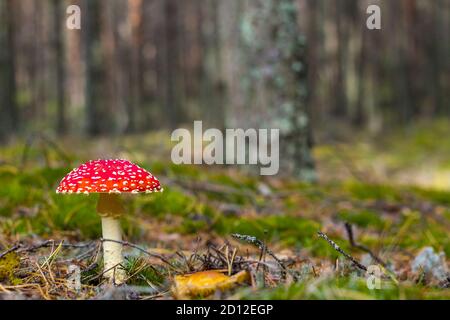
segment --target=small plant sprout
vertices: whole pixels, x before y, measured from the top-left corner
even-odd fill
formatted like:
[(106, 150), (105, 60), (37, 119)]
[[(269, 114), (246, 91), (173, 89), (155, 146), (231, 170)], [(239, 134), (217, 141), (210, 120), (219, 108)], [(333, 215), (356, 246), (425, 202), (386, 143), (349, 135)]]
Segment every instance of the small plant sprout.
[(144, 169), (126, 160), (98, 160), (90, 161), (81, 165), (73, 170), (61, 180), (56, 192), (64, 194), (85, 194), (98, 193), (99, 197), (97, 205), (97, 213), (101, 216), (103, 237), (104, 275), (110, 281), (116, 284), (120, 284), (124, 282), (126, 276), (125, 271), (121, 266), (123, 262), (122, 249), (122, 233), (119, 218), (125, 211), (119, 196), (122, 193), (143, 193), (162, 192), (163, 190), (157, 178)]

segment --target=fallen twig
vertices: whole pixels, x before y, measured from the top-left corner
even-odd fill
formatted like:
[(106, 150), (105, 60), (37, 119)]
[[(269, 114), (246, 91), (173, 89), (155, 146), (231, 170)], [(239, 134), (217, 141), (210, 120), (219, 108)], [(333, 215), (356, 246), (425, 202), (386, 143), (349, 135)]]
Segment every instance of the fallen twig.
[(126, 241), (122, 241), (110, 239), (106, 239), (100, 238), (100, 241), (103, 242), (107, 241), (112, 242), (118, 243), (123, 245), (126, 246), (134, 248), (149, 256), (154, 257), (159, 259), (170, 266), (172, 269), (176, 270), (176, 269), (172, 264), (171, 262), (166, 259), (161, 255), (154, 253), (152, 253), (132, 243)]
[(260, 240), (253, 236), (237, 234), (238, 233), (234, 234), (231, 234), (231, 236), (239, 240), (241, 240), (249, 243), (254, 245), (260, 249), (260, 250), (264, 251), (268, 254), (279, 264), (282, 269), (286, 270), (286, 269), (283, 262), (265, 245), (263, 241)]
[[(55, 240), (47, 240), (40, 243), (33, 245), (25, 247), (21, 246), (18, 248), (20, 252), (27, 252), (34, 251), (41, 248), (46, 247), (50, 247), (55, 246)], [(72, 243), (67, 243), (61, 242), (63, 243), (57, 244), (65, 248), (85, 248), (93, 245), (94, 242), (82, 243), (70, 244)]]
[(384, 267), (387, 268), (387, 263), (385, 262), (371, 251), (369, 248), (363, 245), (355, 243), (353, 232), (352, 225), (346, 221), (345, 226), (349, 240), (351, 246), (361, 250), (368, 253), (375, 261)]
[(356, 266), (360, 269), (366, 271), (367, 271), (367, 267), (358, 262), (358, 261), (349, 254), (344, 251), (332, 240), (325, 234), (320, 231), (317, 232), (318, 236), (326, 240), (334, 249), (340, 253), (345, 257), (348, 259)]
[(283, 276), (287, 272), (294, 276), (295, 279), (297, 277), (291, 273), (285, 266), (283, 262), (266, 246), (264, 242), (260, 240), (253, 236), (245, 235), (243, 235), (235, 233), (236, 234), (231, 234), (231, 236), (239, 240), (247, 242), (259, 248), (263, 254), (267, 253), (269, 255), (274, 259), (281, 268), (283, 271)]
[(8, 249), (4, 252), (0, 254), (0, 259), (4, 257), (5, 256), (10, 253), (18, 250), (21, 246), (21, 244), (17, 244), (12, 247)]

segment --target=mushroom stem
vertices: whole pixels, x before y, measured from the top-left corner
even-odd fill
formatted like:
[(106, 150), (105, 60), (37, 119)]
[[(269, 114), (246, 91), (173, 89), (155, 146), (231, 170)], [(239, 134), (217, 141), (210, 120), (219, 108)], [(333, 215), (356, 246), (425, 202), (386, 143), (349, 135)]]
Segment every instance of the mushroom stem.
[[(123, 282), (125, 277), (125, 271), (119, 266), (123, 262), (122, 249), (122, 244), (117, 242), (109, 241), (104, 241), (103, 244), (104, 268), (105, 271), (104, 276), (115, 283), (119, 284)], [(102, 226), (103, 238), (107, 240), (122, 241), (122, 237), (120, 223), (118, 219), (111, 217), (102, 217)]]
[[(125, 270), (119, 265), (123, 263), (122, 248), (122, 235), (119, 217), (124, 211), (124, 209), (120, 201), (120, 198), (115, 194), (100, 194), (99, 200), (97, 206), (97, 212), (101, 215), (102, 225), (102, 231), (103, 239), (107, 240), (103, 242), (104, 276), (110, 281), (116, 284), (120, 284), (124, 282), (126, 277)], [(106, 241), (108, 240), (114, 240), (112, 241)]]

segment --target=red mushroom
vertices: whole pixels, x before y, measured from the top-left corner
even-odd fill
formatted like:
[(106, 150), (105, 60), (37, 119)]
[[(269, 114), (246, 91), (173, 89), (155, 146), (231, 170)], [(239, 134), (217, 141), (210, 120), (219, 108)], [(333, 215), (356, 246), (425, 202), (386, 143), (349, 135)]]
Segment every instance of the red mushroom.
[(144, 169), (126, 160), (116, 159), (118, 160), (96, 160), (87, 162), (74, 169), (62, 179), (56, 191), (57, 193), (70, 194), (75, 193), (82, 194), (99, 193), (99, 199), (97, 205), (97, 211), (102, 220), (102, 227), (103, 239), (112, 240), (103, 242), (105, 277), (117, 284), (123, 283), (125, 276), (124, 268), (119, 268), (123, 261), (122, 252), (122, 234), (119, 219), (120, 215), (124, 213), (124, 209), (119, 196), (120, 193), (149, 193), (163, 191), (157, 178)]

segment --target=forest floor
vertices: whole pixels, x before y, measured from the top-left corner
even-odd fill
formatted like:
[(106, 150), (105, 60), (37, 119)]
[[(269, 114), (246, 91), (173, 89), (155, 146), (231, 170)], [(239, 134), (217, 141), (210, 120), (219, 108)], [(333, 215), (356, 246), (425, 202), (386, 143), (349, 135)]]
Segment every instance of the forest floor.
[[(165, 133), (117, 138), (101, 138), (88, 142), (73, 138), (55, 141), (43, 136), (14, 141), (0, 148), (0, 299), (163, 299), (186, 298), (271, 299), (450, 299), (450, 281), (448, 271), (450, 251), (450, 150), (449, 122), (421, 125), (375, 139), (360, 134), (347, 141), (319, 144), (315, 149), (319, 182), (311, 184), (285, 178), (262, 177), (248, 174), (235, 168), (202, 166), (178, 166), (170, 163), (170, 144)], [(55, 190), (61, 178), (81, 162), (106, 156), (125, 158), (142, 165), (160, 179), (165, 192), (151, 195), (132, 195), (124, 197), (128, 214), (123, 217), (127, 279), (126, 285), (110, 287), (102, 278), (101, 229), (100, 221), (95, 209), (97, 196), (55, 194)], [(188, 274), (212, 269), (218, 272), (201, 273), (187, 285)], [(215, 286), (200, 281), (207, 276), (220, 282)], [(81, 287), (74, 274), (79, 267)]]

